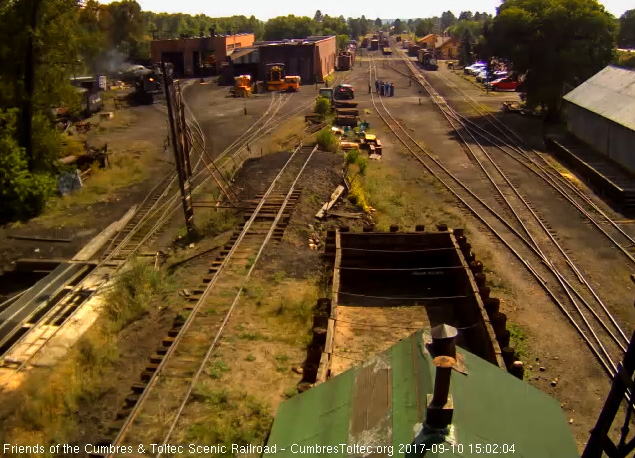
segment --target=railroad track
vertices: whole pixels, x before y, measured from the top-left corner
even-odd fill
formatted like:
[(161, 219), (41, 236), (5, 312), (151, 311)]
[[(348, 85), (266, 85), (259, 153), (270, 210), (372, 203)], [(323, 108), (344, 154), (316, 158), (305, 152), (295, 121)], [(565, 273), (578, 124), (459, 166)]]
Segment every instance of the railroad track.
[[(264, 249), (272, 238), (279, 238), (290, 215), (290, 206), (300, 197), (296, 184), (317, 148), (298, 146), (264, 194), (252, 204), (253, 212), (235, 234), (217, 259), (209, 266), (209, 274), (202, 279), (202, 285), (190, 296), (189, 317), (172, 329), (142, 375), (142, 382), (134, 385), (125, 405), (117, 414), (118, 420), (110, 429), (117, 436), (111, 441), (104, 441), (100, 444), (124, 447), (132, 445), (135, 452), (139, 444), (167, 444), (177, 425), (187, 403), (219, 340)], [(117, 456), (118, 452), (96, 456)]]
[[(472, 148), (466, 138), (459, 130), (462, 125), (458, 124), (446, 102), (430, 85), (409, 60), (403, 59), (414, 77), (428, 92), (431, 99), (455, 130), (479, 168), (480, 174), (492, 186), (489, 192), (482, 191), (480, 196), (466, 185), (466, 179), (458, 176), (424, 148), (403, 128), (386, 107), (382, 98), (372, 95), (373, 103), (380, 116), (401, 142), (425, 168), (443, 184), (460, 202), (472, 214), (496, 236), (526, 268), (565, 315), (587, 344), (609, 376), (613, 375), (616, 369), (615, 362), (627, 344), (627, 339), (611, 314), (575, 264), (558, 243), (557, 236), (544, 222), (488, 152), (473, 139), (479, 148)], [(376, 67), (373, 61), (369, 73), (370, 82)], [(504, 214), (500, 212), (501, 205), (507, 209)]]
[[(176, 172), (171, 172), (160, 179), (147, 195), (126, 227), (107, 242), (107, 246), (94, 259), (95, 265), (90, 275), (79, 282), (64, 288), (64, 297), (41, 313), (25, 321), (20, 329), (22, 334), (0, 357), (0, 391), (10, 384), (11, 380), (28, 366), (43, 348), (74, 315), (81, 305), (97, 293), (118, 270), (161, 230), (179, 208), (179, 192), (176, 186)], [(288, 120), (313, 104), (312, 100), (285, 113), (278, 115), (292, 97), (293, 93), (272, 93), (270, 105), (260, 118), (213, 160), (206, 150), (204, 132), (190, 108), (184, 100), (187, 115), (188, 135), (192, 149), (189, 156), (196, 155), (192, 168), (191, 187), (193, 195), (213, 178), (219, 187), (231, 188), (225, 175), (240, 167), (243, 152), (249, 148), (249, 144), (264, 137)], [(155, 103), (155, 108), (166, 112), (160, 103)], [(224, 159), (223, 164), (217, 163)], [(343, 79), (339, 76), (336, 81)]]
[[(434, 72), (434, 77), (441, 81), (461, 97), (467, 106), (477, 114), (482, 122), (478, 123), (461, 114), (455, 103), (446, 102), (445, 111), (469, 134), (494, 147), (518, 163), (545, 185), (552, 189), (579, 212), (581, 216), (592, 225), (626, 258), (635, 265), (635, 237), (630, 234), (622, 228), (615, 218), (609, 215), (610, 210), (604, 209), (560, 173), (557, 169), (543, 154), (528, 146), (513, 130), (450, 80)], [(394, 70), (406, 76), (410, 75), (392, 66)], [(427, 89), (433, 87), (427, 82)]]
[[(88, 275), (83, 276), (80, 281), (75, 282), (73, 277), (60, 291), (63, 295), (55, 294), (55, 301), (51, 300), (42, 308), (25, 320), (21, 327), (15, 331), (21, 335), (4, 351), (0, 360), (0, 390), (8, 386), (13, 378), (27, 367), (40, 351), (58, 332), (67, 321), (72, 318), (81, 305), (97, 293), (119, 270), (127, 261), (137, 254), (140, 248), (155, 236), (178, 208), (180, 195), (176, 185), (176, 172), (170, 172), (159, 179), (144, 199), (128, 224), (108, 241), (105, 249), (100, 250), (93, 258), (95, 262)], [(193, 145), (190, 157), (197, 156), (193, 167), (194, 176), (204, 178), (201, 165), (205, 163), (205, 138), (195, 116), (191, 115), (188, 121), (190, 144)], [(278, 105), (278, 109), (283, 105), (273, 97), (269, 108), (258, 121), (270, 122), (264, 118)], [(233, 151), (229, 148), (222, 153), (229, 154)], [(208, 180), (201, 180), (199, 188)], [(237, 141), (246, 136), (244, 133)], [(220, 170), (219, 175), (224, 179)], [(85, 274), (85, 269), (80, 273)]]

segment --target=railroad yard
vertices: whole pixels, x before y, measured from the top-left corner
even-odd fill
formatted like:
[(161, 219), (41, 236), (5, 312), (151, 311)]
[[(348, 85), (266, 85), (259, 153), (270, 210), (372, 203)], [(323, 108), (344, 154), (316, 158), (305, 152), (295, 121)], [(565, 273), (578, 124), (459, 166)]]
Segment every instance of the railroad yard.
[[(0, 320), (0, 442), (17, 446), (69, 444), (69, 451), (3, 452), (2, 456), (256, 456), (291, 453), (274, 449), (276, 444), (328, 444), (337, 440), (350, 445), (453, 444), (509, 438), (522, 456), (579, 456), (586, 446), (630, 342), (635, 320), (635, 229), (632, 211), (616, 203), (546, 146), (547, 130), (540, 117), (502, 112), (503, 103), (521, 103), (518, 92), (489, 91), (450, 59), (419, 59), (391, 35), (384, 44), (356, 42), (330, 64), (311, 62), (315, 83), (303, 80), (296, 92), (292, 75), (306, 70), (292, 59), (257, 64), (265, 85), (223, 84), (223, 76), (188, 75), (188, 60), (177, 66), (153, 103), (112, 108), (112, 117), (92, 116), (93, 130), (77, 139), (96, 145), (108, 144), (118, 165), (86, 177), (84, 187), (32, 220), (0, 228), (2, 262)], [(317, 37), (296, 43), (263, 44), (259, 56), (304, 47), (335, 54), (335, 37)], [(621, 409), (608, 434), (618, 438), (625, 414), (628, 426), (632, 409)], [(266, 90), (278, 66), (288, 70), (277, 82), (289, 90)], [(496, 412), (477, 420), (476, 405), (486, 399)], [(535, 425), (544, 441), (528, 442), (519, 433)], [(331, 93), (330, 110), (319, 114), (317, 96)], [(349, 84), (355, 91), (349, 101), (336, 98)], [(481, 452), (452, 450), (451, 456), (475, 456)], [(125, 178), (111, 177), (114, 169), (130, 172)], [(242, 55), (231, 65), (253, 65)], [(392, 83), (382, 96), (377, 81)], [(443, 431), (440, 441), (425, 434)], [(332, 455), (367, 456), (349, 451)]]

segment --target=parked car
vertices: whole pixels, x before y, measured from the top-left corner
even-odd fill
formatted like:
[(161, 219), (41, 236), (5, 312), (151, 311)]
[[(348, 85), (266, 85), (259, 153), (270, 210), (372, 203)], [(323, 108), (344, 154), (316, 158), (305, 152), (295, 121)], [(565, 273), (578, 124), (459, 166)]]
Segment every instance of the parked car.
[(482, 71), (487, 69), (487, 64), (483, 63), (477, 63), (468, 67), (468, 74), (475, 75), (476, 75)]
[(355, 92), (353, 86), (346, 84), (342, 84), (335, 87), (334, 94), (334, 100), (350, 100), (355, 98), (354, 93)]
[(474, 74), (479, 72), (485, 69), (488, 66), (484, 63), (480, 62), (473, 64), (464, 68), (464, 73), (467, 74)]
[(476, 81), (479, 82), (485, 82), (490, 81), (497, 78), (493, 78), (493, 74), (487, 70), (483, 70), (477, 74), (476, 77)]
[(494, 81), (488, 84), (487, 83), (487, 87), (493, 91), (506, 90), (511, 90), (516, 91), (518, 87), (518, 82), (513, 80), (508, 77), (504, 77), (506, 78), (501, 78)]
[(496, 77), (493, 79), (498, 79), (503, 78), (508, 76), (508, 72), (506, 71), (496, 71), (492, 74)]

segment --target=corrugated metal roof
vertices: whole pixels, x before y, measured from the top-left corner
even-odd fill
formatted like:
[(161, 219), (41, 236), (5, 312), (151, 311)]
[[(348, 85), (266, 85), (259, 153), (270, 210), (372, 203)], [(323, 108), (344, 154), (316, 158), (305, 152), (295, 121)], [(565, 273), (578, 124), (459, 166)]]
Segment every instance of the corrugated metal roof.
[[(296, 456), (299, 451), (304, 456), (327, 456), (314, 446), (335, 446), (339, 444), (392, 447), (392, 453), (378, 453), (374, 456), (429, 456), (424, 453), (409, 453), (408, 444), (417, 444), (420, 452), (422, 440), (429, 448), (434, 441), (421, 429), (426, 417), (427, 395), (433, 392), (435, 368), (424, 343), (431, 341), (428, 329), (405, 338), (389, 350), (354, 368), (282, 403), (279, 407), (267, 445), (276, 447), (275, 453), (267, 453), (263, 456)], [(450, 390), (455, 409), (449, 435), (445, 437), (445, 451), (429, 455), (449, 457), (488, 455), (506, 452), (515, 456), (572, 458), (579, 456), (570, 430), (558, 403), (547, 395), (475, 355), (457, 347), (462, 373), (453, 370)], [(339, 447), (329, 452), (329, 456), (359, 456), (363, 454)], [(513, 454), (508, 450), (513, 443)]]
[(608, 66), (563, 97), (568, 102), (574, 104), (613, 121), (635, 131), (635, 71), (612, 66)]

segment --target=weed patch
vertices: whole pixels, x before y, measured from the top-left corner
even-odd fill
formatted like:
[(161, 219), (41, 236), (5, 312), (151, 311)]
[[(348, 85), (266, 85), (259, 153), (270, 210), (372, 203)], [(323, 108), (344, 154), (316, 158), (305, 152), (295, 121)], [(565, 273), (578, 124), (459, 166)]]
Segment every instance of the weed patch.
[(517, 355), (520, 360), (523, 360), (527, 358), (529, 354), (528, 336), (524, 328), (518, 324), (512, 323), (508, 323), (507, 327), (510, 332), (510, 346), (516, 350)]
[(116, 279), (113, 286), (106, 294), (104, 305), (105, 316), (109, 322), (109, 327), (115, 332), (121, 330), (147, 313), (152, 305), (154, 297), (165, 290), (164, 277), (160, 272), (155, 270), (148, 264), (138, 261), (134, 261), (129, 269), (121, 273)]
[(225, 373), (230, 371), (230, 367), (222, 360), (217, 360), (210, 364), (210, 366), (207, 370), (207, 374), (213, 379), (218, 379), (222, 378)]
[(194, 424), (189, 428), (186, 435), (188, 440), (193, 443), (226, 445), (227, 453), (215, 455), (223, 457), (232, 457), (232, 443), (241, 446), (252, 444), (262, 444), (270, 428), (273, 418), (266, 405), (254, 397), (238, 391), (212, 390), (204, 386), (196, 388), (195, 398), (204, 404), (206, 413)]
[(335, 152), (339, 151), (339, 141), (336, 135), (334, 135), (330, 128), (325, 128), (319, 132), (316, 136), (317, 143), (322, 151)]
[(90, 177), (86, 179), (82, 188), (62, 197), (55, 197), (48, 201), (45, 212), (35, 220), (47, 227), (63, 224), (67, 226), (85, 224), (87, 215), (83, 215), (79, 218), (69, 218), (69, 213), (73, 208), (91, 205), (97, 202), (108, 201), (116, 191), (129, 187), (135, 183), (148, 179), (151, 173), (150, 160), (144, 158), (152, 156), (146, 154), (149, 149), (148, 145), (142, 142), (131, 146), (128, 151), (112, 153), (109, 167), (101, 169), (95, 165), (91, 169)]
[(259, 340), (266, 340), (266, 337), (262, 334), (258, 332), (252, 332), (244, 331), (246, 332), (241, 332), (238, 337), (242, 340), (252, 341)]

